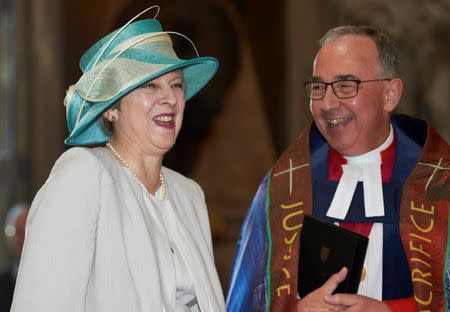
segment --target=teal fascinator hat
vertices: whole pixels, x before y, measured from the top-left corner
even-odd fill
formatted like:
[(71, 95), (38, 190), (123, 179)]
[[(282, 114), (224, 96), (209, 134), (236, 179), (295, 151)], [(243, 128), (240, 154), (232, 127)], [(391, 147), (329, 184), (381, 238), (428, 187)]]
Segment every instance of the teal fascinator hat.
[[(78, 146), (104, 143), (109, 140), (109, 136), (102, 128), (99, 122), (99, 118), (104, 111), (126, 94), (143, 84), (168, 72), (178, 69), (182, 70), (186, 87), (185, 101), (189, 99), (204, 87), (215, 74), (218, 68), (218, 60), (212, 57), (198, 57), (186, 60), (178, 58), (172, 47), (172, 43), (169, 33), (180, 35), (190, 41), (187, 37), (178, 33), (163, 31), (161, 24), (155, 19), (146, 19), (137, 21), (131, 21), (124, 26), (101, 39), (85, 52), (80, 61), (80, 65), (83, 74), (76, 84), (69, 87), (64, 102), (66, 113), (69, 135), (64, 144)], [(147, 9), (133, 19), (144, 13)]]

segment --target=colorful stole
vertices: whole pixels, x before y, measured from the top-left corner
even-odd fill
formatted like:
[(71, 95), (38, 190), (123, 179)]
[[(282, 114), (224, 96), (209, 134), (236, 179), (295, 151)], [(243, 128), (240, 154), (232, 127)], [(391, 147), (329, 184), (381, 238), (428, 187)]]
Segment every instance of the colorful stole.
[(409, 264), (413, 285), (417, 311), (448, 311), (449, 289), (450, 284), (448, 267), (449, 255), (449, 234), (448, 227), (450, 194), (449, 190), (450, 162), (450, 153), (449, 146), (434, 129), (428, 126), (428, 135), (421, 158), (404, 186), (401, 207), (400, 221), (401, 237)]
[[(296, 311), (298, 282), (298, 269), (300, 241), (299, 237), (304, 215), (312, 213), (312, 194), (309, 140), (311, 126), (286, 150), (262, 182), (243, 224), (234, 262), (227, 302), (227, 311), (275, 311), (279, 312)], [(448, 226), (450, 193), (449, 189), (450, 147), (428, 124), (428, 135), (424, 145), (420, 159), (404, 185), (400, 211), (400, 229), (403, 246), (409, 263), (417, 311), (448, 311), (448, 301), (450, 297), (450, 281), (449, 260), (450, 242)], [(408, 132), (414, 132), (418, 121), (409, 117), (396, 116), (392, 119), (403, 119), (400, 129), (407, 128)]]
[(309, 136), (309, 127), (294, 144), (290, 145), (272, 169), (270, 196), (270, 208), (269, 213), (271, 240), (279, 244), (272, 244), (270, 262), (270, 311), (295, 311), (297, 302), (299, 250), (300, 246), (300, 232), (303, 222), (304, 214), (312, 214), (312, 196), (311, 173), (308, 144)]
[[(400, 227), (402, 240), (410, 268), (418, 311), (443, 311), (447, 311), (450, 285), (447, 265), (448, 237), (449, 170), (450, 146), (428, 125), (428, 135), (421, 158), (405, 184), (403, 190)], [(299, 237), (304, 214), (311, 214), (312, 208), (311, 170), (309, 156), (308, 142), (310, 131), (310, 126), (283, 154), (272, 169), (270, 193), (269, 224), (270, 240), (278, 243), (272, 244), (269, 252), (270, 274), (268, 278), (270, 287), (270, 296), (267, 308), (271, 311), (294, 311), (297, 303), (297, 286), (298, 266), (298, 251), (300, 247)], [(443, 282), (447, 291), (444, 293)]]

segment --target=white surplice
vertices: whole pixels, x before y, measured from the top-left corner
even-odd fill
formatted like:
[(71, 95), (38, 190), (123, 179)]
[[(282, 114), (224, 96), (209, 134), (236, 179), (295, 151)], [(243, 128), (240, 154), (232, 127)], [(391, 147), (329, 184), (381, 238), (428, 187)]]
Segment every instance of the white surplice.
[[(381, 217), (385, 215), (382, 182), (381, 165), (382, 163), (381, 152), (387, 149), (392, 143), (394, 139), (394, 134), (392, 124), (388, 138), (379, 147), (362, 155), (350, 157), (345, 157), (349, 163), (342, 166), (343, 174), (339, 182), (331, 204), (326, 216), (344, 220), (348, 212), (358, 182), (363, 182), (364, 202), (364, 208), (366, 217)], [(358, 294), (368, 296), (375, 299), (382, 300), (383, 270), (383, 223), (373, 223), (369, 236), (369, 240), (365, 260), (363, 265), (364, 269), (363, 280), (359, 283)]]

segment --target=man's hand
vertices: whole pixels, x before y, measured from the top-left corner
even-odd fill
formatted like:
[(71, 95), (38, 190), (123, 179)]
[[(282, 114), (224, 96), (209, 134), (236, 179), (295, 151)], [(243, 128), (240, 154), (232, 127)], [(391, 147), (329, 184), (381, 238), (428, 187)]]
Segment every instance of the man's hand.
[(331, 276), (321, 287), (310, 293), (299, 301), (297, 305), (297, 312), (318, 312), (333, 311), (337, 311), (341, 310), (341, 306), (339, 304), (329, 303), (325, 302), (324, 299), (327, 295), (331, 300), (336, 300), (335, 298), (331, 299), (331, 296), (333, 292), (337, 287), (346, 277), (348, 272), (347, 268), (344, 267), (337, 273)]
[(337, 294), (330, 296), (325, 296), (324, 301), (329, 304), (339, 306), (346, 308), (342, 311), (349, 311), (380, 312), (391, 312), (390, 308), (384, 303), (375, 299), (364, 296), (352, 294)]

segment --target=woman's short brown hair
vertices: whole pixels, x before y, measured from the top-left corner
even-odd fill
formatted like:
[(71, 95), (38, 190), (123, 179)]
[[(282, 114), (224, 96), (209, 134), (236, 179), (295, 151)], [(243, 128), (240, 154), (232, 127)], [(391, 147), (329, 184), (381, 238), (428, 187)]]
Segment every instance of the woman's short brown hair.
[[(114, 132), (114, 126), (113, 122), (112, 122), (102, 115), (101, 115), (98, 121), (103, 131), (109, 136), (111, 136)], [(120, 111), (120, 100), (119, 100), (108, 108), (116, 109)]]

